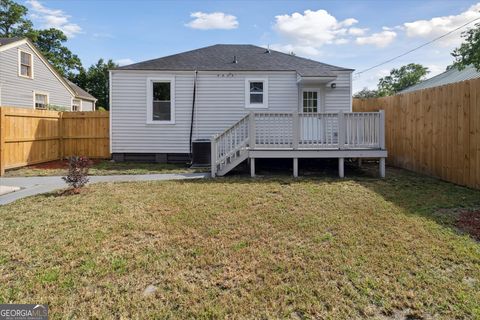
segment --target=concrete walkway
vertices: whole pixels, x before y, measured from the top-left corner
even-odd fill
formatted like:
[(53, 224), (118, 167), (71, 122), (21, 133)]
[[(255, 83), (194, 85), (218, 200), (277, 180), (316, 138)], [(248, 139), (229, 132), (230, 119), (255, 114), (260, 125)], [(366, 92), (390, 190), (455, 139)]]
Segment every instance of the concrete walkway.
[[(20, 187), (21, 189), (17, 191), (5, 194), (0, 196), (0, 205), (4, 205), (25, 197), (53, 191), (59, 189), (67, 188), (67, 186), (60, 176), (53, 176), (49, 177), (22, 177), (0, 178), (0, 185), (12, 187)], [(89, 176), (89, 183), (108, 182), (122, 182), (145, 181), (159, 181), (172, 180), (199, 179), (209, 177), (210, 173), (186, 173), (184, 174), (157, 174), (135, 175), (122, 175), (100, 176)]]

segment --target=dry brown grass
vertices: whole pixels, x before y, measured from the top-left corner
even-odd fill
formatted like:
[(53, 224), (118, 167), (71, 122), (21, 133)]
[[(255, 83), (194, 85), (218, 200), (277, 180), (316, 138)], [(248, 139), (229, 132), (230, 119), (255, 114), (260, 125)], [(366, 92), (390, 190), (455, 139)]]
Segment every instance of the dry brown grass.
[[(102, 184), (94, 185), (81, 195), (63, 196), (47, 195), (28, 198), (0, 208), (0, 276), (0, 303), (48, 303), (53, 318), (263, 318), (310, 318), (343, 319), (392, 316), (408, 310), (408, 315), (448, 319), (480, 317), (480, 245), (466, 235), (461, 235), (450, 227), (448, 218), (434, 215), (439, 208), (476, 206), (480, 203), (480, 192), (390, 169), (386, 181), (361, 177), (350, 180), (324, 179), (258, 179), (230, 178), (203, 181)], [(147, 298), (141, 293), (151, 284), (158, 289)]]

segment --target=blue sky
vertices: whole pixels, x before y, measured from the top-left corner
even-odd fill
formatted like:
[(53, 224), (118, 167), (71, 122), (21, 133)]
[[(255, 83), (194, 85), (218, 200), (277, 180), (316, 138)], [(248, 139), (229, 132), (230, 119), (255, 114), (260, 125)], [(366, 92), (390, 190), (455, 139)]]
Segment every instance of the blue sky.
[[(110, 58), (122, 64), (150, 59), (218, 43), (250, 43), (288, 52), (292, 51), (299, 55), (327, 63), (356, 69), (360, 71), (413, 48), (480, 16), (480, 2), (456, 0), (444, 1), (378, 1), (222, 1), (180, 1), (75, 0), (26, 0), (25, 4), (37, 28), (56, 27), (65, 31), (69, 37), (68, 47), (80, 57), (85, 67), (93, 64), (100, 58)], [(422, 63), (430, 68), (431, 76), (443, 71), (452, 61), (450, 52), (462, 41), (458, 30), (450, 36), (404, 57), (356, 77), (354, 81), (354, 92), (365, 87), (375, 88), (379, 77), (386, 75), (390, 69), (411, 62)]]

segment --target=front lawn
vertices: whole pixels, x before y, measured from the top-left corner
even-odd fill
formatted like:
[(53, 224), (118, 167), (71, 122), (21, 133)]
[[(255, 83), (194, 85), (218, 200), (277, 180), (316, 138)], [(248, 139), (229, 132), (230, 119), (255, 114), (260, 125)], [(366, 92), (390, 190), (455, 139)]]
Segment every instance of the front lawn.
[(48, 303), (52, 318), (114, 318), (118, 319), (177, 318), (312, 318), (347, 319), (368, 317), (386, 319), (400, 315), (441, 319), (480, 318), (480, 245), (469, 236), (461, 233), (452, 226), (454, 218), (444, 214), (447, 208), (472, 208), (480, 206), (480, 192), (399, 170), (388, 169), (386, 181), (363, 175), (353, 179), (319, 178), (221, 178), (217, 180), (95, 184), (79, 195), (61, 196), (54, 194), (31, 197), (0, 208), (0, 303)]
[[(148, 163), (136, 162), (115, 162), (108, 160), (93, 160), (92, 165), (89, 171), (89, 175), (116, 175), (139, 174), (177, 173), (184, 173), (201, 172), (203, 169), (190, 169), (187, 164)], [(5, 176), (8, 177), (22, 177), (45, 176), (63, 176), (67, 174), (68, 165), (68, 161), (55, 161), (51, 162), (45, 163), (9, 170), (7, 170)]]

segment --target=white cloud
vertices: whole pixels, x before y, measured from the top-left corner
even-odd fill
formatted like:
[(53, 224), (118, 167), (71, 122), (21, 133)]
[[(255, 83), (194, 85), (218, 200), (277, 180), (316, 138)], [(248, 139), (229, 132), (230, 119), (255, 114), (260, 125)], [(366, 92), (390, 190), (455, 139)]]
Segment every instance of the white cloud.
[[(270, 49), (286, 53), (292, 53), (292, 52), (298, 55), (317, 56), (321, 54), (321, 51), (314, 47), (310, 46), (295, 45), (289, 44), (272, 44), (268, 46)], [(263, 45), (263, 47), (268, 47), (265, 45)]]
[(371, 34), (372, 35), (361, 37), (356, 38), (356, 43), (360, 45), (366, 45), (371, 44), (376, 46), (377, 47), (382, 48), (387, 46), (388, 45), (396, 38), (397, 34), (396, 32), (387, 30), (385, 30), (380, 32)]
[(33, 13), (31, 15), (32, 19), (36, 20), (41, 23), (43, 28), (56, 28), (61, 30), (69, 37), (73, 37), (77, 34), (82, 33), (82, 28), (77, 24), (69, 22), (71, 17), (61, 10), (55, 9), (51, 9), (44, 6), (37, 0), (27, 0), (27, 2), (31, 7)]
[(348, 30), (348, 34), (354, 36), (361, 36), (365, 34), (369, 29), (367, 28), (351, 28)]
[(121, 59), (115, 60), (114, 62), (121, 66), (132, 64), (134, 63), (134, 60), (133, 60), (129, 58), (123, 58)]
[[(451, 31), (472, 20), (480, 17), (480, 3), (477, 3), (465, 11), (457, 15), (451, 15), (447, 16), (435, 17), (429, 20), (420, 20), (404, 23), (403, 27), (408, 37), (419, 37), (428, 39), (432, 39)], [(458, 32), (441, 40), (439, 43), (444, 46), (455, 45), (461, 41), (460, 32)]]
[(235, 16), (226, 14), (222, 12), (205, 13), (201, 12), (195, 12), (190, 15), (194, 19), (185, 25), (189, 27), (195, 29), (207, 30), (214, 29), (225, 29), (225, 30), (238, 28), (239, 24)]
[(351, 26), (359, 22), (352, 17), (342, 21), (339, 21), (333, 16), (325, 10), (320, 10), (314, 11), (310, 10), (306, 10), (303, 14), (296, 12), (289, 15), (288, 14), (275, 16), (276, 22), (273, 28), (282, 35), (296, 43), (305, 46), (309, 46), (317, 48), (325, 44), (333, 44), (337, 38), (347, 35)]

